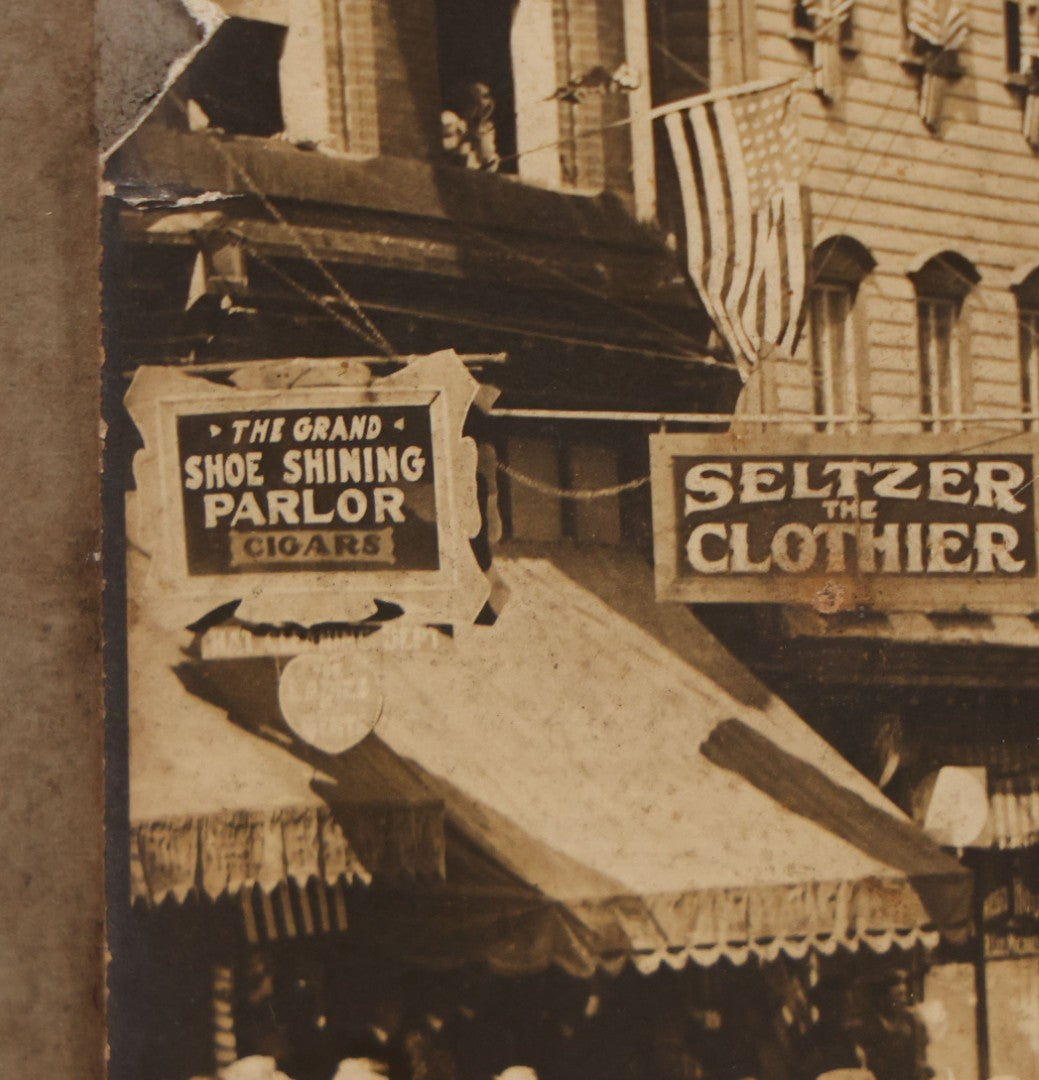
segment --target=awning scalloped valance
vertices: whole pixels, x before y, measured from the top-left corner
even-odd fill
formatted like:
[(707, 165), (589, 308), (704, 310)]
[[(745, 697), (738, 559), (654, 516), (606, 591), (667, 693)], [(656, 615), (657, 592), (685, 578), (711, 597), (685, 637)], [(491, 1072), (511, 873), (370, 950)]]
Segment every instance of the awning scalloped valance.
[(339, 807), (340, 814), (349, 814), (349, 841), (335, 811), (325, 806), (313, 805), (256, 810), (231, 810), (196, 816), (173, 817), (134, 824), (131, 829), (131, 898), (158, 905), (171, 895), (182, 902), (191, 892), (214, 899), (257, 887), (267, 894), (290, 880), (302, 888), (312, 879), (330, 886), (340, 882), (368, 884), (374, 874), (438, 877), (442, 872), (444, 844), (440, 809), (429, 805), (365, 805), (359, 814)]
[(234, 896), (257, 885), (267, 893), (288, 879), (303, 887), (311, 878), (330, 885), (340, 880), (368, 882), (371, 878), (328, 808), (315, 806), (255, 811), (236, 810), (193, 817), (172, 818), (135, 824), (131, 830), (131, 898), (158, 905), (171, 895), (181, 902), (191, 893), (202, 893), (214, 900), (223, 895)]

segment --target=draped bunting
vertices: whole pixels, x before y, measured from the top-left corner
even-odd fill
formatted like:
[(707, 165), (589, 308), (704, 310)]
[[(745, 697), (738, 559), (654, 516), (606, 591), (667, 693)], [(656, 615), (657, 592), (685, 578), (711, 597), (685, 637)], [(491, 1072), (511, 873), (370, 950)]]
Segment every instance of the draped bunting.
[(812, 60), (816, 90), (826, 101), (833, 101), (836, 95), (840, 73), (840, 48), (845, 25), (851, 20), (853, 0), (802, 0), (801, 7), (811, 23), (814, 37), (812, 45)]
[(948, 80), (956, 75), (956, 53), (966, 43), (969, 27), (965, 12), (953, 3), (948, 3), (943, 15), (936, 0), (910, 0), (906, 12), (906, 29), (915, 38), (916, 47), (923, 57), (923, 68), (920, 89), (919, 114), (925, 125), (933, 132), (938, 126), (944, 89)]
[(1024, 135), (1032, 150), (1039, 150), (1039, 10), (1029, 5), (1022, 5), (1025, 10), (1020, 11), (1019, 35), (1020, 73), (1026, 76), (1028, 80), (1025, 93), (1022, 129)]

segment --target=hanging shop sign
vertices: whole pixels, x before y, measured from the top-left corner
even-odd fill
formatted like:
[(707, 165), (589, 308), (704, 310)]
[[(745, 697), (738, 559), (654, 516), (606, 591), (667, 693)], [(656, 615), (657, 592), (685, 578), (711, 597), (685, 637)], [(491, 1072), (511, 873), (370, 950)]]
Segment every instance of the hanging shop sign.
[(489, 584), (475, 561), (470, 542), (482, 526), (476, 496), (476, 446), (461, 430), (479, 387), (453, 351), (416, 359), (389, 375), (377, 376), (378, 365), (355, 360), (252, 361), (221, 369), (146, 367), (137, 372), (125, 402), (146, 443), (135, 460), (137, 491), (130, 520), (133, 543), (151, 557), (146, 590), (163, 598), (172, 622), (183, 625), (224, 604), (238, 600), (237, 617), (252, 621), (316, 623), (364, 618), (377, 599), (398, 604), (406, 614), (427, 621), (472, 621), (487, 599)]
[(651, 435), (655, 553), (658, 599), (688, 602), (805, 603), (827, 611), (866, 605), (891, 610), (1039, 610), (1035, 477), (1038, 445), (1034, 437), (973, 430), (966, 434), (882, 438), (830, 435)]

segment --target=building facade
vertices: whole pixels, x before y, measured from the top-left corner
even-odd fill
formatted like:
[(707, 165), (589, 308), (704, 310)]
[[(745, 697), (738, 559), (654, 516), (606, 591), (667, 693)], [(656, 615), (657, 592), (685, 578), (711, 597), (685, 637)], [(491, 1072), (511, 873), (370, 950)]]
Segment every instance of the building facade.
[[(647, 437), (666, 413), (679, 428), (717, 431), (719, 413), (793, 432), (893, 435), (956, 432), (998, 413), (997, 431), (1031, 431), (1039, 421), (1039, 207), (1030, 185), (1039, 175), (1029, 128), (1035, 85), (1031, 6), (977, 3), (957, 14), (889, 3), (803, 4), (751, 0), (225, 0), (160, 92), (108, 147), (105, 264), (112, 477), (127, 488), (134, 436), (119, 406), (126, 378), (142, 365), (227, 367), (254, 358), (377, 356), (388, 362), (453, 347), (477, 379), (501, 391), (493, 414), (474, 420), (471, 433), (493, 452), (480, 481), (506, 541), (652, 556)], [(772, 605), (732, 605), (697, 612), (741, 660), (910, 813), (922, 784), (944, 765), (985, 771), (986, 798), (1025, 814), (1034, 789), (1035, 624), (1028, 617), (993, 622), (985, 612), (821, 613)], [(675, 167), (653, 109), (710, 90), (782, 78), (794, 83), (813, 244), (806, 325), (796, 352), (759, 363), (745, 386), (681, 265), (686, 243)], [(965, 1080), (1005, 1073), (1029, 1079), (1027, 989), (1035, 980), (1034, 819), (992, 835), (969, 856), (982, 870), (977, 913), (990, 929), (984, 948), (957, 946), (925, 979), (918, 949), (909, 964), (931, 1003), (929, 1067)], [(214, 1011), (228, 1024), (230, 962), (219, 958)], [(601, 585), (637, 578), (602, 555)], [(262, 895), (246, 898), (253, 917), (268, 918)], [(879, 734), (892, 731), (889, 754), (877, 764)], [(201, 1031), (213, 1020), (196, 1001), (192, 1020)], [(296, 893), (278, 911), (301, 911)]]
[[(899, 435), (975, 432), (978, 443), (998, 446), (1003, 433), (1035, 431), (1036, 318), (1039, 278), (1039, 166), (1035, 138), (1036, 11), (1026, 4), (952, 4), (935, 13), (944, 30), (928, 29), (917, 4), (856, 3), (850, 6), (755, 3), (751, 13), (759, 76), (807, 76), (811, 85), (801, 94), (801, 127), (812, 221), (812, 274), (804, 333), (795, 355), (762, 365), (745, 390), (745, 411), (788, 418), (780, 429), (864, 435), (880, 449), (897, 453)], [(1036, 907), (1034, 616), (1024, 596), (1017, 614), (997, 614), (979, 602), (951, 612), (938, 596), (932, 604), (901, 612), (860, 609), (833, 615), (781, 607), (714, 614), (719, 626), (730, 619), (728, 642), (840, 749), (924, 822), (935, 779), (943, 768), (964, 769), (964, 800), (976, 784), (990, 801), (988, 822), (962, 855), (977, 874), (978, 954), (960, 954), (932, 976), (976, 1004), (957, 1019), (946, 990), (949, 1027), (962, 1026), (958, 1049), (936, 1065), (963, 1075), (1035, 1075)], [(979, 1055), (972, 1072), (968, 1051), (976, 1039)]]

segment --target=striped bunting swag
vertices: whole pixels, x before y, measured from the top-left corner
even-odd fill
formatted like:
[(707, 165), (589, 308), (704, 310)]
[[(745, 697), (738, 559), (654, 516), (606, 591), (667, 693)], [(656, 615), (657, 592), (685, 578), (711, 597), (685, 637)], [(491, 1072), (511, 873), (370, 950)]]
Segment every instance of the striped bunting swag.
[(933, 131), (938, 127), (945, 78), (949, 59), (965, 42), (969, 32), (967, 17), (963, 10), (951, 3), (947, 6), (944, 16), (940, 13), (937, 0), (910, 0), (906, 9), (906, 28), (925, 48), (929, 54), (925, 62), (921, 83), (919, 113), (925, 125)]
[(1039, 150), (1039, 92), (1029, 92), (1025, 98), (1023, 114), (1023, 132), (1027, 141), (1033, 150)]
[(795, 348), (803, 320), (809, 234), (807, 209), (800, 184), (800, 161), (792, 80), (693, 98), (657, 111), (664, 119), (679, 180), (685, 223), (685, 244), (688, 271), (718, 331), (726, 341), (745, 379), (756, 362), (776, 350), (789, 356)]
[(838, 85), (840, 68), (840, 44), (844, 25), (851, 17), (854, 0), (803, 0), (802, 8), (812, 22), (814, 37), (812, 49), (812, 62), (815, 79), (815, 88), (825, 100), (834, 101)]
[(1022, 130), (1032, 150), (1039, 150), (1039, 7), (1033, 0), (1020, 4), (1019, 42), (1020, 54), (1020, 72), (1030, 77), (1024, 101)]

